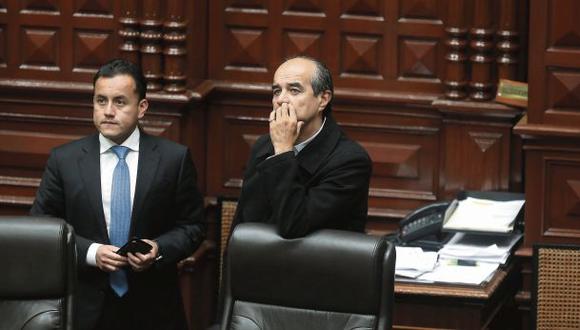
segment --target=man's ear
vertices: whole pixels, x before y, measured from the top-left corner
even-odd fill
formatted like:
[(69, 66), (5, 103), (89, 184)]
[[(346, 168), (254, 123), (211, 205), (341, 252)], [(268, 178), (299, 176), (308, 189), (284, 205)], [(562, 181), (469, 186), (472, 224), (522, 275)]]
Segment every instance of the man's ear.
[(148, 103), (147, 99), (142, 99), (139, 103), (138, 105), (139, 109), (138, 118), (141, 119), (145, 114), (148, 108)]
[(320, 95), (320, 100), (321, 100), (318, 111), (323, 111), (330, 102), (333, 96), (331, 91), (329, 90), (324, 90)]

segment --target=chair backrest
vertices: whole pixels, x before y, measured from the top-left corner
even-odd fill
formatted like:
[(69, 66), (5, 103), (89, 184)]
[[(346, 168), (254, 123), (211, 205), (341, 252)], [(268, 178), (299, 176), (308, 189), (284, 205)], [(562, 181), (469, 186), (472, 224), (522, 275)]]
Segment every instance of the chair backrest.
[(532, 292), (532, 325), (534, 329), (580, 329), (580, 246), (574, 245), (536, 244), (533, 251), (534, 271), (534, 286)]
[(320, 330), (329, 329), (390, 329), (392, 324), (395, 254), (394, 247), (383, 238), (359, 233), (334, 230), (320, 230), (303, 238), (282, 239), (272, 225), (257, 223), (244, 223), (236, 226), (228, 246), (225, 269), (225, 300), (221, 325), (222, 329), (245, 330), (253, 329), (302, 330), (315, 329)]
[(73, 229), (61, 219), (11, 216), (0, 216), (0, 259), (2, 263), (0, 274), (0, 329), (72, 329), (73, 297), (76, 278), (76, 261)]

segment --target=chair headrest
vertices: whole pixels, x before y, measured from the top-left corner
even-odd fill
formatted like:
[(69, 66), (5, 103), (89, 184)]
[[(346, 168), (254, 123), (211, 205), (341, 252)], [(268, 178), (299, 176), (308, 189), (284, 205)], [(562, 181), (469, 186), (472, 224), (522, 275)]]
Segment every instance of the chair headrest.
[(231, 295), (233, 299), (268, 304), (309, 309), (366, 314), (376, 313), (381, 293), (383, 259), (388, 242), (381, 237), (370, 236), (360, 233), (332, 230), (321, 230), (302, 238), (292, 239), (282, 239), (272, 225), (257, 223), (245, 223), (236, 226), (228, 247), (228, 266), (226, 270), (229, 274)]
[(61, 219), (51, 218), (4, 216), (0, 218), (0, 261), (2, 265), (2, 271), (0, 271), (0, 296), (7, 298), (15, 297), (20, 298), (27, 298), (59, 296), (65, 294), (67, 280), (71, 265), (75, 257), (71, 245), (73, 240), (71, 228)]

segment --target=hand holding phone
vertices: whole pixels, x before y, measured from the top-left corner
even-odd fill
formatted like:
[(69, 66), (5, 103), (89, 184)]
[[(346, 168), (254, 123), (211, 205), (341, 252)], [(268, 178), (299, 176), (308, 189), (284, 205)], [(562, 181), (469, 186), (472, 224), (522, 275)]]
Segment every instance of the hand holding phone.
[(139, 253), (146, 254), (150, 252), (152, 248), (152, 246), (148, 243), (142, 240), (137, 238), (133, 238), (120, 248), (118, 249), (116, 253), (123, 256), (127, 256), (127, 253)]

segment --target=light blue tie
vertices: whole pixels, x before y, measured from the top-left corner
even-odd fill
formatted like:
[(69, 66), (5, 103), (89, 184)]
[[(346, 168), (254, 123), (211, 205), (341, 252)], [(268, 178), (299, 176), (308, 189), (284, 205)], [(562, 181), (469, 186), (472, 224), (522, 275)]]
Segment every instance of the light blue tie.
[[(128, 240), (130, 226), (131, 216), (130, 175), (128, 166), (125, 159), (129, 149), (123, 146), (113, 146), (112, 149), (119, 159), (113, 173), (111, 196), (111, 216), (109, 236), (111, 244), (118, 247), (123, 246)], [(124, 270), (120, 270), (110, 273), (110, 283), (113, 290), (119, 297), (124, 296), (128, 290), (128, 286), (126, 274)]]

